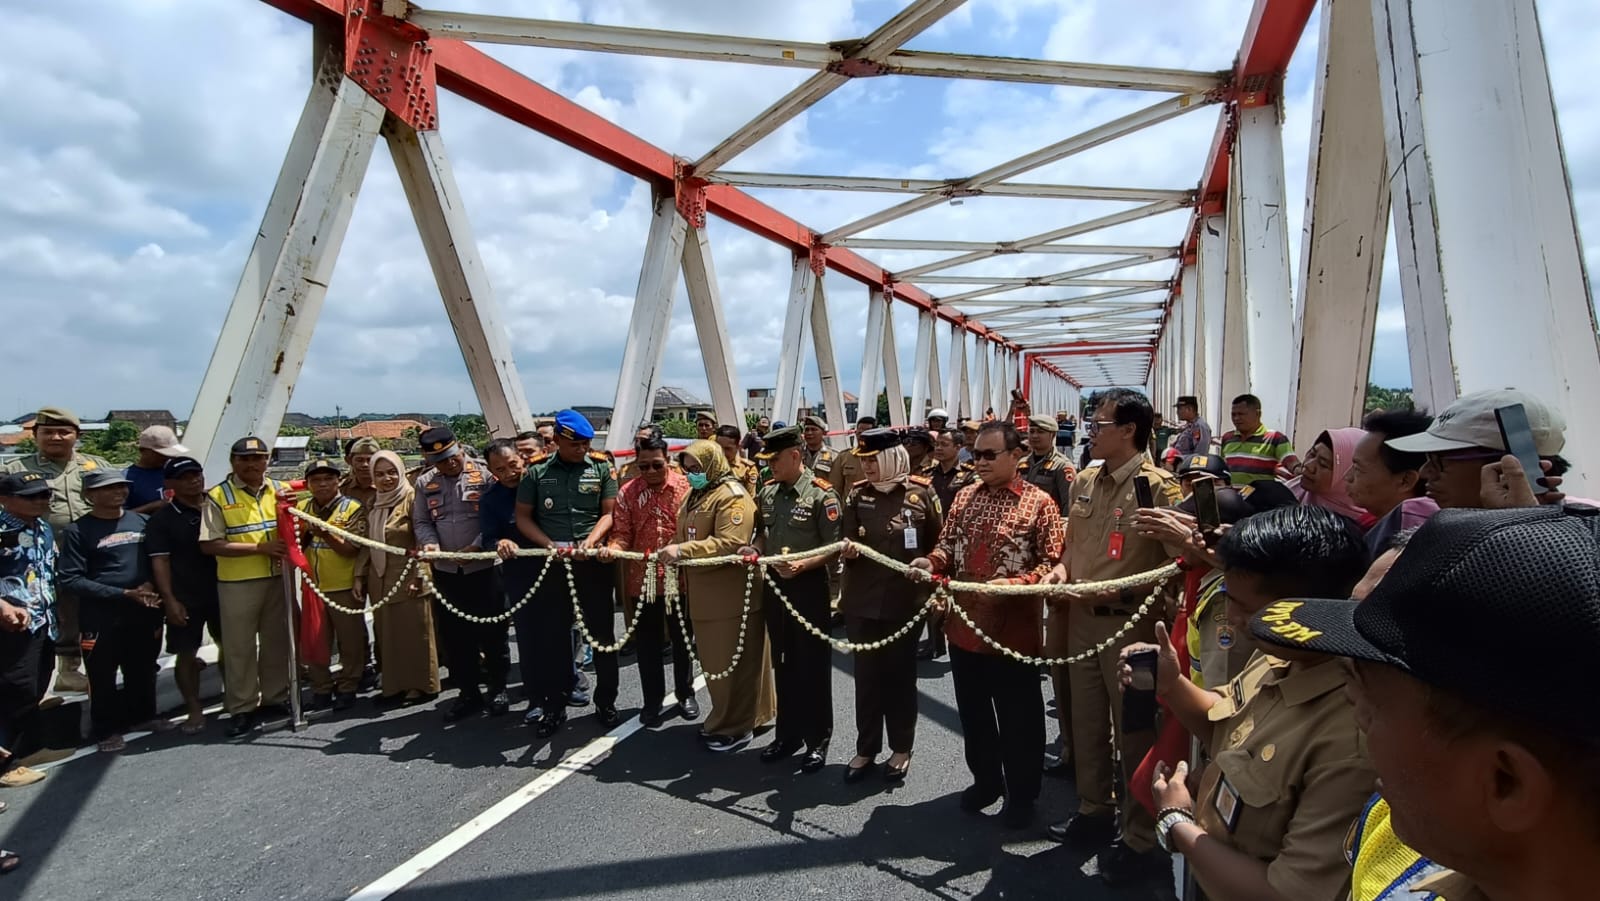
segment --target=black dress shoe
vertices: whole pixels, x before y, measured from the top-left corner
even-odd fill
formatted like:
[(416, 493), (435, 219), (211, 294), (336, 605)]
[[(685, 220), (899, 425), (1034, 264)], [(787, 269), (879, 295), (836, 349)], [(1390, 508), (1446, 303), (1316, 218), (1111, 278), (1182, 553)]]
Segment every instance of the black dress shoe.
[(545, 713), (537, 722), (536, 733), (539, 738), (547, 738), (560, 731), (567, 721), (567, 715), (564, 709), (554, 709)]
[(847, 765), (844, 772), (843, 777), (844, 783), (851, 784), (861, 781), (873, 767), (874, 763), (869, 763), (865, 765), (857, 767)]
[(691, 721), (698, 719), (700, 715), (700, 709), (696, 700), (692, 693), (679, 702), (679, 713), (683, 719)]
[(1081, 847), (1095, 847), (1104, 845), (1113, 841), (1117, 833), (1116, 817), (1112, 814), (1103, 814), (1091, 815), (1079, 813), (1074, 815), (1064, 822), (1050, 825), (1047, 829), (1047, 835), (1052, 840)]
[(255, 725), (255, 715), (250, 713), (232, 716), (225, 733), (228, 738), (240, 738), (250, 733)]
[(664, 720), (661, 707), (658, 703), (653, 705), (648, 705), (640, 712), (640, 720), (642, 725), (647, 728), (652, 728), (660, 725)]
[(1042, 775), (1053, 778), (1075, 778), (1075, 773), (1071, 759), (1046, 754), (1044, 760)]
[(331, 692), (327, 693), (316, 692), (312, 695), (310, 703), (306, 709), (310, 711), (317, 711), (329, 709), (333, 708), (333, 696)]
[(489, 703), (489, 716), (502, 716), (509, 712), (510, 704), (510, 699), (508, 693), (502, 690), (494, 694)]
[(350, 709), (353, 705), (356, 699), (356, 694), (353, 692), (338, 692), (333, 696), (332, 707), (335, 711), (342, 711)]
[(444, 718), (447, 723), (454, 723), (483, 710), (484, 706), (482, 699), (477, 697), (459, 697), (446, 711)]
[(976, 813), (980, 812), (1002, 796), (1003, 790), (999, 788), (991, 788), (974, 784), (962, 792), (960, 800), (960, 806), (963, 811), (970, 813)]
[(802, 758), (799, 767), (802, 772), (812, 773), (822, 770), (826, 764), (826, 750), (819, 748), (810, 749)]
[(1034, 801), (1008, 801), (1001, 812), (1002, 824), (1006, 829), (1018, 829), (1025, 828), (1033, 822), (1035, 809)]
[(601, 723), (608, 728), (614, 727), (620, 723), (622, 719), (616, 707), (612, 705), (597, 705), (597, 711), (598, 717)]
[(1110, 885), (1121, 885), (1164, 877), (1169, 879), (1172, 871), (1170, 857), (1158, 849), (1141, 852), (1135, 851), (1119, 841), (1097, 855), (1097, 868), (1103, 881)]
[(760, 752), (760, 760), (765, 763), (773, 763), (788, 758), (801, 749), (803, 743), (799, 741), (775, 741)]

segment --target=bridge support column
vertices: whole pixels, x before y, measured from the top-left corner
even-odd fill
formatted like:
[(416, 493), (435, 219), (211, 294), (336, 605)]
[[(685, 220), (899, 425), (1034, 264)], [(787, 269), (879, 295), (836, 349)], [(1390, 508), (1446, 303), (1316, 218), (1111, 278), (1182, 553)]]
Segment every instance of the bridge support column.
[(972, 417), (972, 408), (967, 369), (967, 331), (958, 325), (951, 324), (951, 339), (949, 379), (946, 395), (952, 419), (958, 423)]
[(1372, 0), (1330, 0), (1323, 7), (1301, 253), (1292, 404), (1284, 428), (1299, 448), (1308, 447), (1324, 429), (1359, 425), (1363, 413), (1389, 215), (1389, 189), (1376, 59), (1372, 38)]
[[(1238, 331), (1243, 339), (1243, 372), (1250, 391), (1262, 399), (1264, 421), (1269, 428), (1284, 429), (1293, 397), (1290, 382), (1294, 318), (1285, 217), (1285, 179), (1280, 106), (1275, 102), (1262, 106), (1240, 107), (1232, 162), (1233, 174), (1230, 186), (1229, 218), (1237, 221), (1239, 293), (1238, 317), (1228, 316), (1229, 339)], [(1232, 362), (1226, 362), (1230, 373), (1238, 374)]]
[[(1418, 403), (1438, 411), (1463, 392), (1514, 385), (1562, 408), (1568, 421), (1567, 447), (1587, 449), (1600, 445), (1600, 420), (1589, 414), (1600, 388), (1600, 362), (1594, 316), (1533, 0), (1373, 0), (1378, 72), (1395, 215), (1395, 231), (1414, 390)], [(1566, 486), (1581, 493), (1600, 472), (1592, 454), (1577, 453)]]
[(935, 334), (935, 320), (931, 311), (918, 310), (917, 331), (913, 366), (909, 421), (917, 426), (925, 422), (928, 405), (930, 387), (938, 378), (932, 365), (936, 351), (933, 346)]
[(1196, 392), (1201, 404), (1201, 415), (1218, 428), (1226, 422), (1224, 372), (1224, 333), (1229, 281), (1227, 274), (1230, 239), (1230, 230), (1224, 214), (1213, 213), (1204, 216), (1199, 223), (1199, 247), (1197, 263), (1197, 369)]
[(652, 219), (623, 355), (613, 411), (613, 426), (607, 437), (607, 449), (620, 450), (631, 446), (635, 426), (650, 418), (671, 316), (673, 299), (688, 229), (687, 221), (678, 213), (673, 196), (659, 191), (654, 194)]
[(835, 356), (824, 280), (820, 277), (815, 280), (813, 302), (811, 308), (811, 329), (826, 419), (830, 430), (839, 431), (848, 427), (842, 389)]
[(887, 396), (889, 412), (889, 426), (900, 427), (907, 425), (907, 416), (905, 408), (905, 396), (901, 381), (896, 341), (894, 336), (893, 305), (892, 295), (884, 295), (881, 299), (884, 309), (884, 321), (882, 335), (882, 349), (881, 353), (884, 372), (884, 389)]
[(201, 385), (184, 439), (214, 478), (227, 472), (230, 444), (246, 435), (257, 434), (269, 441), (276, 435), (306, 355), (338, 253), (385, 114), (384, 106), (342, 73), (342, 50), (321, 41), (318, 71)]

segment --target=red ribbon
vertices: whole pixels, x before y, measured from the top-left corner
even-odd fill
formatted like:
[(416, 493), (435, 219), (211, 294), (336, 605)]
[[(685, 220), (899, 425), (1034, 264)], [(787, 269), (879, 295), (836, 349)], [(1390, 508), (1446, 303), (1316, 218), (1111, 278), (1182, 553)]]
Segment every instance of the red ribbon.
[(302, 573), (297, 632), (297, 648), (300, 659), (308, 664), (326, 667), (331, 664), (331, 651), (328, 615), (325, 605), (312, 588), (310, 563), (298, 539), (298, 522), (289, 512), (291, 505), (288, 501), (279, 501), (277, 516), (277, 534), (287, 547), (286, 564)]

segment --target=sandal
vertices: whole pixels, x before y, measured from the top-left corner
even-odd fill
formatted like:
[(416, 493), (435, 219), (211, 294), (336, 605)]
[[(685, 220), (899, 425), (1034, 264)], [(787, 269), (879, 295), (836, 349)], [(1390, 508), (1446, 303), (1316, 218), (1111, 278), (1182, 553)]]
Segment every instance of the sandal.
[(97, 746), (98, 751), (102, 753), (114, 753), (123, 751), (126, 747), (125, 739), (120, 735), (116, 735), (101, 740)]
[(170, 732), (178, 728), (174, 723), (167, 719), (158, 717), (142, 723), (135, 727), (136, 731), (146, 731), (157, 734), (162, 734)]
[(198, 721), (190, 720), (185, 720), (183, 724), (179, 727), (181, 734), (190, 736), (200, 734), (205, 730), (206, 724), (206, 718), (202, 715)]
[(20, 866), (21, 860), (20, 856), (15, 853), (8, 850), (0, 849), (0, 875), (7, 875)]

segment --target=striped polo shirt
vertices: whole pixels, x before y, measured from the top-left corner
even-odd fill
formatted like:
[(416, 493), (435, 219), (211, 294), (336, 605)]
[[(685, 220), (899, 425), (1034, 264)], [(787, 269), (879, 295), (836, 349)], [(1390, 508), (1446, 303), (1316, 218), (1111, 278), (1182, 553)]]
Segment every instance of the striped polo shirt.
[(1233, 486), (1240, 487), (1262, 480), (1275, 478), (1279, 467), (1292, 464), (1294, 455), (1289, 438), (1280, 432), (1260, 426), (1251, 436), (1242, 436), (1236, 431), (1230, 431), (1221, 438), (1221, 454), (1225, 459), (1229, 469)]

